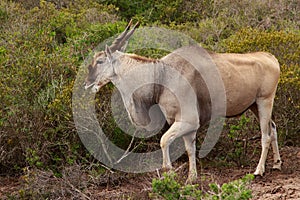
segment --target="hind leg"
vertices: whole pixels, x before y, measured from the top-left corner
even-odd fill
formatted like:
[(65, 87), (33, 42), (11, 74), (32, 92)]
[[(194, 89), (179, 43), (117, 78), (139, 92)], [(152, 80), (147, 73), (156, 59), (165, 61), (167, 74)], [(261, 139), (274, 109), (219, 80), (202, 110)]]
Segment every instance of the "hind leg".
[[(273, 157), (274, 161), (273, 169), (281, 169), (282, 162), (280, 157), (278, 145), (277, 138), (276, 124), (270, 119), (269, 130), (270, 128), (271, 134), (271, 141), (273, 153)], [(256, 103), (254, 103), (250, 108), (251, 110), (255, 115), (259, 120), (258, 108)]]
[(271, 142), (272, 139), (270, 133), (270, 123), (272, 110), (273, 104), (273, 98), (260, 98), (262, 99), (257, 99), (256, 104), (257, 102), (258, 113), (260, 125), (261, 132), (262, 136), (261, 140), (262, 150), (260, 159), (257, 167), (255, 172), (253, 173), (256, 175), (263, 175), (265, 171), (265, 164), (268, 152)]
[(270, 124), (271, 132), (272, 142), (273, 156), (274, 160), (273, 169), (277, 169), (281, 170), (281, 168), (282, 162), (280, 157), (278, 145), (277, 136), (276, 126), (274, 122), (271, 119)]

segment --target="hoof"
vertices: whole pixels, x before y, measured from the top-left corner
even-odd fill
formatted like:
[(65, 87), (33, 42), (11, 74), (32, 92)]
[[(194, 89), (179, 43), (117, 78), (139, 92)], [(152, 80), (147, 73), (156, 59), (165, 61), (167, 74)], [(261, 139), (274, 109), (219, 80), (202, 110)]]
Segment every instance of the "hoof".
[(166, 172), (172, 170), (173, 168), (171, 167), (173, 166), (167, 165), (162, 167), (162, 171)]
[(264, 170), (260, 169), (261, 170), (257, 170), (254, 172), (254, 176), (261, 176), (261, 178), (264, 174)]
[(193, 170), (189, 171), (188, 177), (186, 181), (186, 184), (192, 184), (196, 182), (197, 178), (197, 171), (196, 170)]
[(186, 184), (192, 184), (196, 183), (197, 177), (198, 176), (189, 176), (185, 183)]
[(256, 174), (254, 173), (255, 178), (258, 177), (263, 177), (263, 174)]
[(274, 170), (278, 170), (281, 171), (281, 169), (282, 161), (279, 160), (278, 162), (274, 163), (273, 168)]
[(273, 168), (271, 169), (281, 171), (281, 165), (273, 165)]
[(168, 166), (170, 167), (162, 167), (160, 170), (161, 174), (166, 173), (172, 173), (174, 171), (172, 167)]
[(169, 162), (163, 162), (162, 167), (162, 169), (167, 169), (168, 170), (172, 169), (172, 164)]

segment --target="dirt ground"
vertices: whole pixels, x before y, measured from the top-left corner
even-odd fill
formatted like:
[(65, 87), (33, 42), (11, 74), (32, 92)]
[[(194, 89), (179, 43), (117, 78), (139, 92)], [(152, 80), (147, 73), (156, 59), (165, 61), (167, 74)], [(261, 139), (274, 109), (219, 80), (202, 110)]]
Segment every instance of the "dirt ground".
[[(283, 161), (282, 171), (272, 170), (272, 155), (269, 155), (265, 176), (261, 177), (256, 177), (252, 182), (251, 187), (253, 196), (252, 200), (264, 200), (268, 199), (273, 200), (280, 200), (295, 199), (300, 200), (300, 147), (284, 147), (279, 150)], [(126, 179), (126, 181), (113, 187), (106, 187), (98, 188), (99, 190), (94, 194), (100, 199), (109, 199), (126, 198), (126, 196), (130, 196), (136, 199), (148, 199), (148, 193), (151, 192), (151, 181), (153, 177), (158, 177), (157, 173), (145, 174)], [(219, 167), (204, 167), (197, 172), (203, 181), (197, 182), (205, 192), (208, 188), (208, 183), (215, 182), (220, 184), (234, 180), (243, 177), (245, 174), (254, 172), (255, 168)], [(187, 172), (187, 165), (185, 164), (177, 166), (177, 169), (175, 163), (175, 169), (179, 175), (186, 176)], [(202, 178), (205, 177), (205, 180)]]
[[(296, 199), (300, 199), (300, 147), (284, 147), (280, 149), (283, 162), (283, 166), (281, 171), (275, 171), (271, 169), (272, 165), (270, 154), (266, 169), (265, 177), (256, 177), (250, 186), (253, 192), (253, 200), (261, 200), (270, 199), (275, 200)], [(160, 172), (152, 172), (154, 173), (137, 174), (109, 173), (99, 179), (95, 179), (95, 184), (88, 184), (87, 188), (79, 195), (79, 199), (149, 199), (149, 192), (151, 192), (151, 180), (159, 176)], [(239, 167), (214, 166), (216, 167), (209, 166), (205, 167), (199, 166), (199, 178), (201, 181), (197, 182), (204, 191), (208, 188), (207, 183), (216, 182), (220, 184), (240, 178), (246, 174), (254, 171), (254, 167), (237, 168)], [(23, 186), (22, 177), (0, 177), (0, 199), (8, 199), (8, 194), (18, 194)], [(175, 163), (175, 169), (179, 175), (186, 176), (187, 172), (187, 164), (184, 164)]]
[(281, 171), (275, 171), (267, 172), (265, 176), (261, 178), (257, 178), (252, 185), (253, 194), (254, 198), (252, 199), (257, 199), (261, 200), (266, 199), (300, 199), (300, 147), (285, 147), (281, 149), (281, 153), (283, 162), (283, 166)]
[[(277, 170), (272, 170), (272, 156), (270, 152), (269, 154), (267, 162), (265, 175), (263, 177), (257, 176), (252, 182), (251, 186), (253, 198), (251, 199), (258, 200), (278, 200), (295, 199), (300, 200), (300, 147), (282, 147), (280, 151), (283, 163), (281, 171)], [(245, 174), (254, 172), (255, 168), (245, 168), (243, 169), (234, 167), (230, 169), (226, 168), (221, 172), (213, 172), (214, 176), (218, 176), (217, 182), (221, 183), (226, 182), (237, 179), (244, 176)]]

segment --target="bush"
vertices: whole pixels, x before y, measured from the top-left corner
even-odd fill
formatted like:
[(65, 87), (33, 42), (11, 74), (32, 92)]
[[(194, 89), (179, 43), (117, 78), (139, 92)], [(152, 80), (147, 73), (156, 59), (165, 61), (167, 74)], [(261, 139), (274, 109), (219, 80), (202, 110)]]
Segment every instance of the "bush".
[(195, 198), (200, 199), (202, 196), (202, 191), (197, 189), (198, 185), (192, 185), (188, 184), (186, 185), (182, 185), (176, 180), (177, 176), (178, 175), (172, 172), (166, 173), (167, 172), (163, 173), (163, 177), (159, 179), (153, 179), (152, 182), (152, 189), (153, 193), (150, 193), (150, 197), (155, 197), (155, 194), (160, 196), (167, 200), (180, 199)]
[[(122, 17), (127, 19), (134, 18), (139, 19), (142, 23), (151, 24), (153, 23), (171, 25), (180, 25), (188, 24), (187, 29), (191, 29), (191, 26), (201, 28), (201, 24), (213, 20), (217, 24), (221, 22), (225, 24), (224, 30), (219, 33), (223, 34), (225, 33), (229, 34), (242, 28), (248, 26), (257, 28), (268, 29), (270, 28), (281, 29), (291, 28), (296, 29), (298, 28), (300, 19), (298, 13), (300, 6), (299, 2), (297, 0), (273, 1), (266, 1), (254, 0), (250, 2), (247, 0), (217, 0), (213, 1), (205, 0), (201, 1), (185, 0), (186, 1), (180, 0), (173, 1), (167, 0), (143, 1), (131, 0), (115, 0), (107, 2), (107, 5), (113, 4), (115, 6), (119, 8), (120, 14)], [(197, 25), (199, 22), (200, 26)]]
[(204, 193), (198, 189), (199, 185), (189, 185), (191, 184), (181, 185), (176, 179), (176, 174), (172, 172), (168, 173), (164, 173), (162, 178), (158, 179), (152, 179), (152, 189), (153, 193), (150, 193), (150, 197), (154, 198), (157, 197), (156, 195), (168, 200), (179, 199), (212, 199), (216, 200), (221, 199), (237, 199), (246, 200), (251, 198), (252, 194), (251, 190), (247, 188), (250, 182), (254, 179), (253, 175), (249, 174), (242, 178), (228, 183), (225, 183), (221, 186), (216, 183), (211, 183), (209, 186), (211, 191)]
[(126, 19), (135, 18), (139, 19), (143, 23), (150, 24), (156, 22), (166, 24), (177, 23), (175, 24), (183, 23), (187, 21), (197, 21), (206, 17), (208, 13), (212, 11), (212, 1), (205, 0), (196, 2), (191, 0), (184, 1), (182, 0), (178, 0), (174, 1), (170, 0), (139, 1), (135, 0), (114, 0), (109, 2), (110, 5), (111, 3), (120, 9), (120, 15)]
[[(1, 81), (0, 86), (1, 100), (0, 123), (1, 128), (0, 137), (1, 154), (0, 163), (0, 173), (16, 170), (20, 173), (22, 167), (27, 166), (52, 169), (57, 171), (65, 164), (70, 164), (86, 154), (77, 135), (72, 121), (71, 102), (71, 92), (77, 69), (84, 58), (98, 42), (117, 33), (123, 26), (124, 22), (117, 22), (117, 17), (110, 13), (116, 9), (112, 6), (104, 6), (91, 1), (73, 1), (73, 6), (58, 10), (54, 4), (42, 1), (37, 6), (27, 10), (20, 4), (7, 1), (0, 1), (0, 18), (1, 22), (0, 33), (1, 37), (0, 60)], [(106, 22), (110, 18), (115, 23), (99, 24)], [(103, 15), (102, 21), (96, 22), (92, 18), (100, 19)], [(99, 12), (92, 12), (93, 8)]]
[(299, 44), (300, 38), (300, 31), (265, 31), (257, 29), (246, 28), (242, 29), (227, 39), (223, 40), (220, 45), (220, 50), (230, 53), (241, 53), (259, 51), (266, 51), (272, 53), (278, 59), (280, 64), (287, 66), (291, 66), (299, 64), (300, 48)]
[(210, 199), (214, 199), (218, 200), (218, 199), (222, 200), (225, 199), (223, 200), (229, 199), (227, 200), (235, 199), (246, 200), (252, 198), (252, 191), (249, 189), (247, 187), (252, 180), (254, 179), (254, 175), (250, 174), (248, 174), (242, 178), (228, 183), (225, 183), (221, 186), (215, 183), (213, 183), (209, 185), (211, 190), (211, 195), (206, 196), (206, 198)]
[[(197, 16), (193, 18), (194, 20), (187, 19), (182, 22), (184, 23), (178, 23), (174, 21), (168, 24), (169, 27), (179, 30), (190, 36), (200, 43), (205, 47), (215, 51), (219, 51), (219, 42), (233, 35), (242, 29), (271, 30), (290, 30), (295, 31), (299, 29), (300, 15), (297, 15), (300, 5), (297, 0), (275, 2), (275, 1), (270, 2), (257, 0), (249, 2), (248, 0), (238, 0), (234, 1), (230, 0), (219, 0), (215, 1), (211, 1), (209, 5), (201, 1), (193, 4), (192, 12), (199, 7), (203, 7), (205, 11), (203, 12), (197, 11)], [(200, 5), (202, 3), (205, 5)]]

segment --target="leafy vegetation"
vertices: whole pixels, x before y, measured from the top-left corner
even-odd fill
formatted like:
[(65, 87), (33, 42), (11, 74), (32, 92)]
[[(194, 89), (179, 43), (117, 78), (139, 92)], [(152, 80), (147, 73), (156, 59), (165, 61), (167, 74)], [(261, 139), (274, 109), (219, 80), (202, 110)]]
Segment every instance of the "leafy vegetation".
[(182, 185), (178, 182), (175, 179), (176, 174), (174, 173), (163, 173), (163, 178), (159, 179), (153, 179), (152, 184), (154, 194), (155, 193), (161, 196), (165, 199), (171, 200), (174, 199), (185, 199), (189, 197), (199, 197), (202, 195), (201, 191), (197, 190), (197, 185), (192, 185), (188, 184), (186, 185)]
[(208, 184), (210, 189), (207, 193), (203, 193), (199, 188), (199, 185), (181, 184), (176, 180), (177, 176), (174, 172), (169, 173), (164, 173), (162, 178), (158, 179), (153, 179), (152, 183), (152, 187), (153, 193), (149, 194), (153, 198), (157, 197), (155, 195), (161, 196), (164, 199), (169, 200), (178, 199), (182, 200), (187, 199), (211, 199), (216, 200), (237, 199), (246, 200), (252, 198), (251, 190), (247, 188), (250, 182), (254, 179), (254, 175), (249, 174), (240, 179), (227, 183), (225, 183), (221, 186), (215, 183)]
[[(119, 32), (123, 26), (123, 22), (113, 22), (117, 17), (110, 13), (114, 11), (114, 6), (106, 7), (99, 4), (91, 3), (91, 8), (85, 8), (86, 1), (78, 1), (77, 5), (61, 10), (56, 9), (55, 5), (42, 0), (38, 6), (26, 11), (21, 4), (3, 1), (0, 5), (4, 16), (1, 27), (1, 80), (0, 86), (1, 98), (1, 138), (1, 144), (3, 152), (1, 159), (1, 170), (16, 168), (18, 170), (25, 165), (42, 167), (58, 168), (68, 160), (74, 160), (74, 156), (81, 156), (84, 149), (80, 147), (80, 143), (72, 122), (71, 103), (71, 92), (74, 80), (78, 67), (91, 50), (101, 41)], [(90, 9), (101, 10), (103, 16), (109, 16), (109, 21), (105, 18), (95, 24), (91, 19), (101, 18), (98, 12), (92, 18)]]

